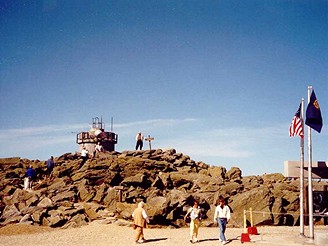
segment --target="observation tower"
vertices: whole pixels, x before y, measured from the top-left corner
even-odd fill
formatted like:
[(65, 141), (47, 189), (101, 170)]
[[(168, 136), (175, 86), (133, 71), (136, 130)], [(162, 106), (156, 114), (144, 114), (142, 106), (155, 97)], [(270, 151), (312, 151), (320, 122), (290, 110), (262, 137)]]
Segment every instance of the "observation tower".
[(115, 151), (115, 144), (117, 144), (118, 139), (118, 135), (113, 132), (112, 133), (113, 121), (111, 123), (111, 131), (106, 133), (105, 128), (105, 123), (102, 122), (102, 117), (100, 120), (97, 116), (96, 118), (92, 118), (92, 125), (91, 129), (87, 132), (82, 132), (78, 133), (76, 138), (76, 142), (79, 146), (80, 153), (84, 146), (88, 151), (91, 155), (95, 149), (96, 144), (99, 142), (103, 147), (104, 151)]

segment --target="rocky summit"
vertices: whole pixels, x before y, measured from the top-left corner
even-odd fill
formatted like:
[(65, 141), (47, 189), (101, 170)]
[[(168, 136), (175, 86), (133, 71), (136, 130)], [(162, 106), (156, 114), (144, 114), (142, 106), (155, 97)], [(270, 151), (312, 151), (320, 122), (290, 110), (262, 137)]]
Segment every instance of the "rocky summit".
[[(0, 159), (0, 226), (16, 223), (23, 223), (66, 228), (83, 226), (94, 220), (102, 220), (106, 223), (122, 223), (128, 225), (133, 221), (131, 215), (138, 201), (146, 202), (146, 211), (150, 218), (150, 227), (168, 226), (179, 227), (186, 226), (183, 217), (188, 209), (192, 204), (194, 199), (198, 200), (203, 211), (203, 226), (212, 226), (216, 200), (221, 196), (225, 198), (232, 211), (232, 218), (228, 225), (235, 227), (243, 227), (245, 209), (248, 227), (252, 221), (254, 226), (261, 225), (297, 225), (299, 221), (299, 180), (288, 180), (281, 174), (267, 174), (260, 176), (242, 176), (242, 171), (235, 166), (229, 170), (221, 166), (212, 166), (202, 162), (196, 162), (188, 156), (178, 152), (174, 149), (164, 150), (158, 149), (154, 150), (113, 152), (100, 153), (96, 158), (90, 158), (82, 167), (80, 154), (67, 153), (54, 158), (55, 167), (50, 178), (46, 178), (46, 161), (22, 159), (18, 157)], [(37, 173), (37, 179), (34, 183), (32, 190), (24, 190), (24, 176), (29, 165), (33, 166)], [(317, 181), (316, 185), (323, 184)], [(253, 213), (248, 212), (252, 209)]]

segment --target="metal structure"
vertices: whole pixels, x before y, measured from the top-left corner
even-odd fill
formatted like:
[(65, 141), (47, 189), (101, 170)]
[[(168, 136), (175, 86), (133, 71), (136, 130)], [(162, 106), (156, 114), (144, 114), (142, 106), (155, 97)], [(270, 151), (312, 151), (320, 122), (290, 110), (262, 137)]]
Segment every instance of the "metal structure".
[[(315, 162), (312, 162), (312, 166), (311, 170), (313, 179), (328, 179), (328, 162), (326, 161), (319, 161)], [(285, 161), (284, 164), (284, 176), (288, 178), (300, 178), (300, 170), (301, 166), (299, 161)], [(307, 177), (308, 175), (309, 167), (308, 162), (304, 162), (304, 166), (303, 168), (304, 172), (304, 176)]]
[[(115, 151), (115, 144), (117, 144), (118, 140), (118, 135), (111, 131), (112, 132), (106, 132), (105, 129), (105, 123), (102, 122), (102, 117), (100, 120), (97, 116), (96, 118), (92, 118), (92, 125), (91, 129), (87, 132), (81, 132), (77, 134), (76, 139), (76, 143), (79, 144), (79, 150), (80, 152), (84, 146), (87, 149), (89, 153), (93, 153), (95, 149), (96, 144), (99, 142), (103, 147), (104, 151)], [(112, 127), (111, 125), (111, 129), (112, 131)]]

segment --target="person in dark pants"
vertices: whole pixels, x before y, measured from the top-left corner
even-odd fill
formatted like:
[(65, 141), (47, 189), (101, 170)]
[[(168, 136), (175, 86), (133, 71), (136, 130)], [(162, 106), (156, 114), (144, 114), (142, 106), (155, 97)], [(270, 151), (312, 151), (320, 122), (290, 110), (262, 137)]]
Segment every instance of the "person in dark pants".
[(137, 151), (140, 146), (140, 150), (142, 150), (144, 137), (143, 136), (141, 132), (137, 132), (139, 133), (136, 135), (136, 149)]
[(82, 160), (79, 166), (80, 169), (85, 163), (88, 159), (89, 157), (89, 153), (87, 149), (85, 148), (87, 147), (83, 147), (81, 151), (81, 156)]
[(224, 246), (224, 244), (227, 244), (227, 241), (225, 235), (226, 226), (230, 219), (230, 210), (229, 206), (225, 205), (225, 199), (222, 197), (221, 196), (218, 200), (218, 205), (215, 210), (214, 217), (214, 223), (218, 223), (220, 231), (220, 240)]
[(55, 165), (53, 156), (51, 156), (50, 159), (47, 160), (47, 172), (46, 174), (47, 178), (50, 178), (50, 176), (52, 172)]

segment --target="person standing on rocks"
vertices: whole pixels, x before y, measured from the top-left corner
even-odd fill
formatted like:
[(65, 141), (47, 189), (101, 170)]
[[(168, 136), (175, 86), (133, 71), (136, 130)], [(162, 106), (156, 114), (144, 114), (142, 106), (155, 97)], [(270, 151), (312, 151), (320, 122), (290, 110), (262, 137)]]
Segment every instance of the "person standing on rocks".
[(184, 217), (185, 222), (188, 216), (190, 216), (190, 243), (198, 242), (198, 233), (200, 225), (201, 217), (201, 210), (199, 206), (199, 202), (196, 200), (195, 199), (193, 206), (194, 207), (189, 208), (186, 215)]
[(81, 168), (88, 159), (89, 155), (89, 153), (87, 149), (85, 148), (87, 147), (83, 147), (81, 153), (82, 162), (80, 164), (79, 168)]
[(55, 165), (54, 159), (52, 155), (50, 158), (50, 159), (47, 160), (47, 169), (46, 178), (50, 178), (50, 176), (52, 172)]
[(141, 151), (143, 147), (143, 142), (144, 138), (143, 134), (139, 131), (137, 135), (136, 136), (136, 150), (138, 150), (139, 146)]
[(229, 206), (225, 205), (225, 199), (222, 197), (221, 196), (218, 200), (218, 205), (215, 210), (214, 217), (214, 222), (215, 224), (218, 223), (220, 231), (220, 241), (221, 241), (223, 245), (228, 243), (225, 236), (226, 226), (230, 219), (230, 210)]
[(33, 169), (32, 165), (29, 165), (29, 169), (28, 167), (26, 174), (25, 175), (24, 186), (24, 190), (31, 190), (32, 188), (33, 181), (36, 179), (36, 171)]
[(144, 237), (143, 228), (146, 228), (147, 223), (149, 223), (149, 219), (143, 207), (144, 207), (144, 202), (140, 202), (139, 201), (138, 206), (134, 211), (132, 215), (132, 216), (134, 220), (134, 229), (136, 230), (135, 243), (142, 243), (146, 241)]
[(96, 158), (97, 154), (97, 153), (102, 152), (104, 151), (103, 146), (99, 143), (101, 142), (97, 142), (96, 146), (95, 147), (94, 154), (93, 152), (93, 157)]

